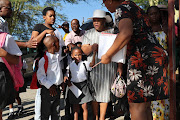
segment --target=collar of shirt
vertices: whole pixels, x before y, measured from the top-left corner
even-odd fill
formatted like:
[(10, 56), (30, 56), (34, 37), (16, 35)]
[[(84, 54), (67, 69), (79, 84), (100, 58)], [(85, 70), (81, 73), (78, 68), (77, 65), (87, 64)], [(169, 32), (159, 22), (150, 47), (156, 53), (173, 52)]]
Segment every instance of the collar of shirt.
[(58, 53), (53, 54), (48, 52), (46, 52), (47, 57), (53, 60), (54, 59), (58, 59), (59, 55)]
[(0, 16), (0, 32), (5, 32), (9, 33), (8, 27), (8, 23)]
[(76, 36), (82, 36), (84, 34), (84, 30), (80, 30), (80, 34), (78, 35), (73, 31), (71, 31), (73, 36), (75, 37)]
[(79, 64), (83, 61), (81, 60), (77, 65), (75, 62), (75, 60), (72, 61), (72, 62), (78, 66), (79, 65), (81, 65)]

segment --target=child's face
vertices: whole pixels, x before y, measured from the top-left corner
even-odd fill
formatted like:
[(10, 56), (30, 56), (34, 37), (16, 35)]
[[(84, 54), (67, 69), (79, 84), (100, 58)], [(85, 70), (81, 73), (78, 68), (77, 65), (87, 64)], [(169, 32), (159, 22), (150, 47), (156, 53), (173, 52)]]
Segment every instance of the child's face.
[(45, 23), (52, 25), (55, 23), (55, 11), (51, 10), (50, 10), (48, 11), (47, 12), (45, 16), (43, 16), (43, 17), (45, 21)]
[(74, 62), (79, 63), (82, 59), (82, 51), (78, 49), (75, 49), (75, 51), (74, 49), (71, 55), (71, 57), (76, 61)]

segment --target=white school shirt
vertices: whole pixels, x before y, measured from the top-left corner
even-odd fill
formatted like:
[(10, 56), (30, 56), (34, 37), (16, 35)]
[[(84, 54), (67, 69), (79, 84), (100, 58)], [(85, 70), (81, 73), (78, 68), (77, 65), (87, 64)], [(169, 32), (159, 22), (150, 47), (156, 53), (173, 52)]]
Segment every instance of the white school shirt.
[(59, 54), (57, 53), (53, 54), (46, 52), (46, 54), (48, 58), (48, 64), (47, 73), (45, 73), (44, 66), (45, 60), (43, 56), (39, 61), (38, 65), (39, 67), (37, 73), (37, 77), (41, 85), (45, 86), (48, 90), (53, 84), (56, 85), (60, 85), (63, 81), (63, 76), (61, 67), (59, 59), (60, 59)]
[[(9, 34), (7, 34), (5, 42), (2, 48), (10, 54), (12, 55), (21, 56), (22, 54), (21, 50), (19, 48), (14, 40), (14, 38)], [(0, 18), (0, 32), (4, 32), (8, 33), (8, 25), (6, 21), (1, 17)], [(3, 62), (4, 63), (2, 59), (1, 58), (0, 56), (0, 62)]]
[(71, 73), (71, 81), (77, 83), (82, 82), (86, 80), (87, 80), (86, 71), (85, 67), (83, 63), (85, 63), (86, 66), (88, 70), (91, 70), (91, 67), (89, 67), (89, 62), (87, 61), (80, 61), (77, 66), (76, 62), (75, 64), (75, 61), (71, 61), (73, 62), (69, 65), (69, 69)]

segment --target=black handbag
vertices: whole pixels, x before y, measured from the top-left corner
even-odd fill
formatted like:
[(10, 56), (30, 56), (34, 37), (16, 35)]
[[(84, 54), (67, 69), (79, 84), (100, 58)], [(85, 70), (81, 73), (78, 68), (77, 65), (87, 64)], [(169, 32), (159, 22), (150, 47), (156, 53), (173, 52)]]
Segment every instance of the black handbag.
[(84, 62), (83, 64), (86, 70), (87, 82), (88, 87), (91, 95), (94, 96), (95, 94), (95, 90), (91, 80), (90, 73), (90, 71), (88, 71), (86, 66)]

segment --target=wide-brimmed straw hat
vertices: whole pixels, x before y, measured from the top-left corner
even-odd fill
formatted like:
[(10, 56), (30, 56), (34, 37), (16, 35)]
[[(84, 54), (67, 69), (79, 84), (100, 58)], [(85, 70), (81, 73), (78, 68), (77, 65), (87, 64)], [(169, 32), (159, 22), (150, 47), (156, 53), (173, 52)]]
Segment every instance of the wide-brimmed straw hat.
[(107, 23), (111, 22), (112, 21), (110, 17), (106, 15), (106, 12), (102, 10), (95, 10), (93, 14), (93, 17), (92, 17), (88, 19), (99, 18), (105, 18)]

